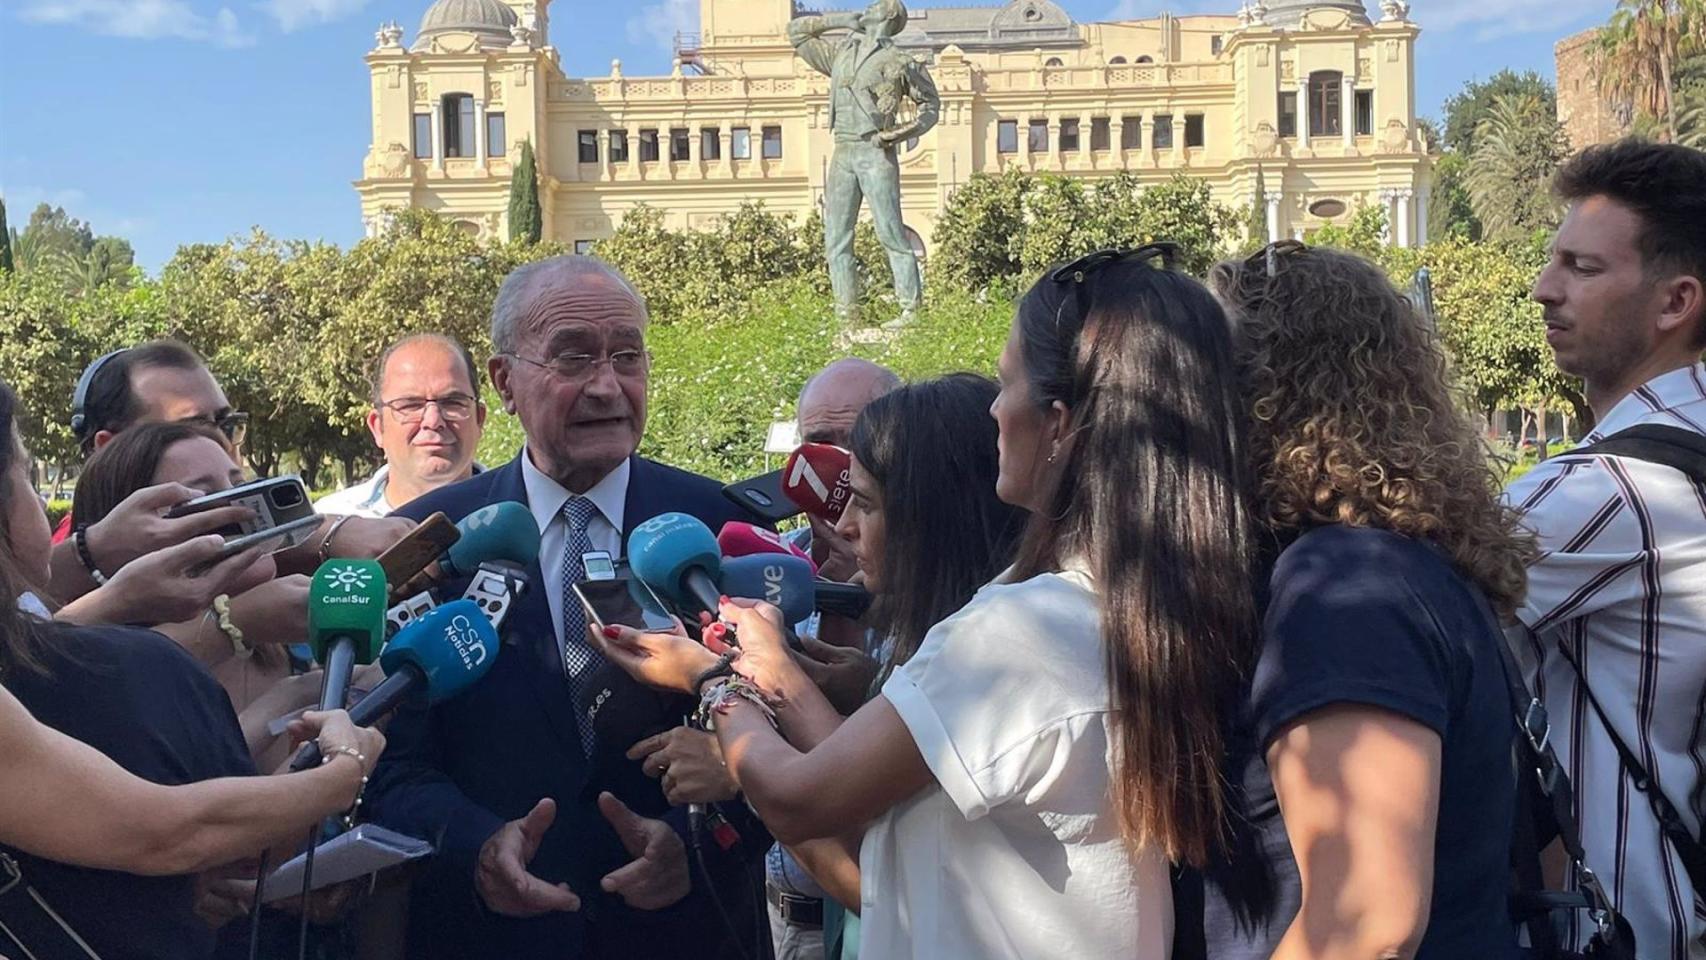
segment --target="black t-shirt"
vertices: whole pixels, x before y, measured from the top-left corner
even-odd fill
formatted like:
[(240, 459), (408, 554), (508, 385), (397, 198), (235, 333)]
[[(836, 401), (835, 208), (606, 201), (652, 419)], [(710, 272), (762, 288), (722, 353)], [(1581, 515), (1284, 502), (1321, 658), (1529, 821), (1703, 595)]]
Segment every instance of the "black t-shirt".
[[(9, 671), (6, 687), (43, 723), (94, 748), (134, 775), (162, 785), (178, 785), (226, 776), (256, 773), (227, 694), (203, 667), (173, 641), (153, 631), (121, 627), (54, 628), (46, 676), (20, 668)], [(158, 960), (209, 956), (214, 944), (214, 932), (193, 913), (195, 877), (149, 877), (75, 867), (19, 855), (24, 876), (104, 960)]]
[(1443, 743), (1431, 911), (1417, 960), (1515, 957), (1517, 935), (1508, 915), (1509, 859), (1516, 785), (1512, 754), (1514, 727), (1497, 646), (1505, 639), (1482, 612), (1474, 589), (1435, 547), (1390, 532), (1332, 525), (1306, 532), (1282, 553), (1273, 570), (1260, 650), (1245, 709), (1228, 749), (1237, 823), (1234, 861), (1210, 869), (1205, 886), (1203, 934), (1210, 960), (1269, 958), (1301, 903), (1298, 875), (1265, 761), (1266, 748), (1290, 723), (1331, 704), (1364, 704), (1390, 710), (1437, 733)]

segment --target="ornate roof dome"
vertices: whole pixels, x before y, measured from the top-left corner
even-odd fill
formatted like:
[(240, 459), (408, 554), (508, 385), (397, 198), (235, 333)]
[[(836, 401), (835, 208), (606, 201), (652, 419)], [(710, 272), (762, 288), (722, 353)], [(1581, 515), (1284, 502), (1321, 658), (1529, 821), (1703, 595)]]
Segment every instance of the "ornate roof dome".
[(511, 27), (519, 21), (513, 9), (498, 0), (436, 0), (423, 16), (413, 48), (418, 51), (426, 48), (433, 37), (448, 33), (469, 33), (479, 38), (483, 47), (488, 43), (506, 47), (512, 40)]
[(1296, 29), (1300, 24), (1305, 13), (1317, 9), (1343, 10), (1355, 25), (1366, 25), (1370, 22), (1364, 4), (1359, 0), (1267, 0), (1266, 22), (1273, 26), (1288, 29)]

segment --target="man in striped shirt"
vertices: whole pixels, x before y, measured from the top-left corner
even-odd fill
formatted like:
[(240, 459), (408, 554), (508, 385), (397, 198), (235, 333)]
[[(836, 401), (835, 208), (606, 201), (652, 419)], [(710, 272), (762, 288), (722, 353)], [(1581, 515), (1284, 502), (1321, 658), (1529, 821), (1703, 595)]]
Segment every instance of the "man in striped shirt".
[[(1642, 960), (1706, 960), (1706, 910), (1645, 796), (1637, 791), (1583, 686), (1588, 686), (1620, 738), (1698, 838), (1706, 797), (1706, 488), (1672, 467), (1616, 456), (1566, 454), (1545, 462), (1511, 486), (1507, 495), (1539, 537), (1542, 554), (1531, 568), (1528, 595), (1513, 640), (1552, 719), (1554, 744), (1575, 785), (1586, 860), (1634, 928)], [(1580, 377), (1597, 422), (1589, 443), (1637, 424), (1661, 424), (1706, 434), (1706, 369), (1699, 363), (1706, 328), (1706, 154), (1680, 147), (1625, 141), (1584, 151), (1559, 173), (1555, 190), (1570, 206), (1533, 295), (1544, 307), (1547, 338), (1562, 371)]]

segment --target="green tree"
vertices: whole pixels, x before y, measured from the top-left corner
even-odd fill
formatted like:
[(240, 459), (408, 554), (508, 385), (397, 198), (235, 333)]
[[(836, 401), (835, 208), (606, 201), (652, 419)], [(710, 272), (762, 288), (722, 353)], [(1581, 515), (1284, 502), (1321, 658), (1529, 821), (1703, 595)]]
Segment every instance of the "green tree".
[(1556, 90), (1551, 82), (1533, 70), (1519, 74), (1504, 68), (1485, 81), (1473, 80), (1468, 82), (1461, 91), (1446, 100), (1444, 107), (1445, 118), (1441, 141), (1446, 150), (1466, 157), (1473, 154), (1479, 127), (1492, 110), (1493, 101), (1501, 97), (1536, 97), (1548, 112), (1556, 115)]
[(1463, 153), (1449, 152), (1437, 157), (1434, 166), (1434, 187), (1429, 200), (1429, 217), (1433, 235), (1440, 237), (1458, 237), (1470, 240), (1479, 240), (1483, 234), (1483, 226), (1476, 214), (1466, 182), (1470, 159)]
[(4, 199), (0, 197), (0, 273), (8, 273), (13, 272), (15, 268), (12, 249), (12, 236), (7, 226)]
[(1681, 128), (1675, 94), (1674, 69), (1682, 58), (1700, 49), (1706, 39), (1706, 4), (1700, 0), (1619, 0), (1615, 13), (1598, 35), (1600, 92), (1615, 101), (1631, 103), (1637, 111), (1657, 119), (1668, 141), (1677, 142)]
[(520, 157), (512, 173), (508, 210), (509, 222), (509, 236), (511, 240), (530, 244), (539, 242), (542, 235), (542, 214), (538, 190), (538, 178), (533, 148), (530, 139), (523, 142)]
[[(1180, 244), (1184, 251), (1183, 268), (1199, 276), (1205, 275), (1214, 262), (1229, 251), (1236, 241), (1241, 224), (1238, 212), (1214, 200), (1208, 181), (1176, 173), (1171, 179), (1143, 190), (1137, 197), (1135, 220), (1140, 229), (1117, 238), (1122, 246), (1134, 246), (1156, 240), (1169, 240)], [(1117, 217), (1117, 211), (1101, 211), (1100, 216)]]
[(930, 279), (955, 289), (983, 290), (996, 280), (1019, 275), (1025, 228), (1025, 197), (1033, 185), (1033, 177), (1013, 168), (996, 175), (976, 173), (950, 195), (934, 230), (935, 266)]
[(1026, 227), (1020, 240), (1019, 263), (1023, 277), (1032, 277), (1040, 274), (1052, 265), (1075, 258), (1096, 248), (1095, 231), (1085, 229), (1093, 215), (1080, 180), (1054, 175), (1037, 176), (1024, 198), (1023, 208)]
[(95, 238), (89, 225), (70, 216), (63, 207), (55, 207), (43, 201), (32, 212), (24, 231), (43, 259), (58, 254), (66, 254), (80, 261), (93, 248)]
[(1568, 151), (1568, 143), (1556, 115), (1540, 98), (1528, 95), (1495, 97), (1489, 112), (1477, 129), (1476, 143), (1465, 182), (1475, 212), (1489, 236), (1505, 239), (1520, 239), (1536, 230), (1554, 228), (1558, 221), (1557, 205), (1549, 190), (1552, 178)]
[(1385, 209), (1380, 206), (1359, 203), (1346, 224), (1330, 224), (1316, 231), (1311, 240), (1314, 245), (1335, 247), (1357, 253), (1372, 260), (1380, 260), (1388, 245), (1386, 241), (1387, 225)]
[(593, 253), (624, 272), (646, 300), (655, 323), (674, 323), (693, 302), (691, 292), (681, 280), (695, 269), (692, 257), (694, 244), (687, 235), (664, 228), (661, 210), (642, 204), (626, 212), (614, 235), (594, 243)]

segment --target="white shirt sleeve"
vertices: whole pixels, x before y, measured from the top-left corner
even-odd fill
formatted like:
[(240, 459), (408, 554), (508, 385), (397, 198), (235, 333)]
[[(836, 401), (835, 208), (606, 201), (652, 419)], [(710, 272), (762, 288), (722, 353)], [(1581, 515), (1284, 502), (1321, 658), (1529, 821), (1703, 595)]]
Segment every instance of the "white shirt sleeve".
[(1523, 512), (1523, 523), (1537, 534), (1541, 555), (1528, 569), (1528, 590), (1517, 616), (1527, 627), (1537, 632), (1642, 595), (1641, 568), (1654, 544), (1638, 489), (1627, 481), (1625, 466), (1598, 458), (1566, 458), (1541, 465), (1507, 489), (1508, 502)]
[(1108, 698), (1101, 646), (1097, 600), (1091, 592), (1058, 575), (1046, 574), (1021, 584), (986, 586), (963, 610), (933, 628), (912, 658), (892, 674), (881, 691), (899, 713), (940, 786), (965, 817), (975, 819), (1008, 802), (1043, 793), (1082, 763), (1106, 764), (1105, 716)]

